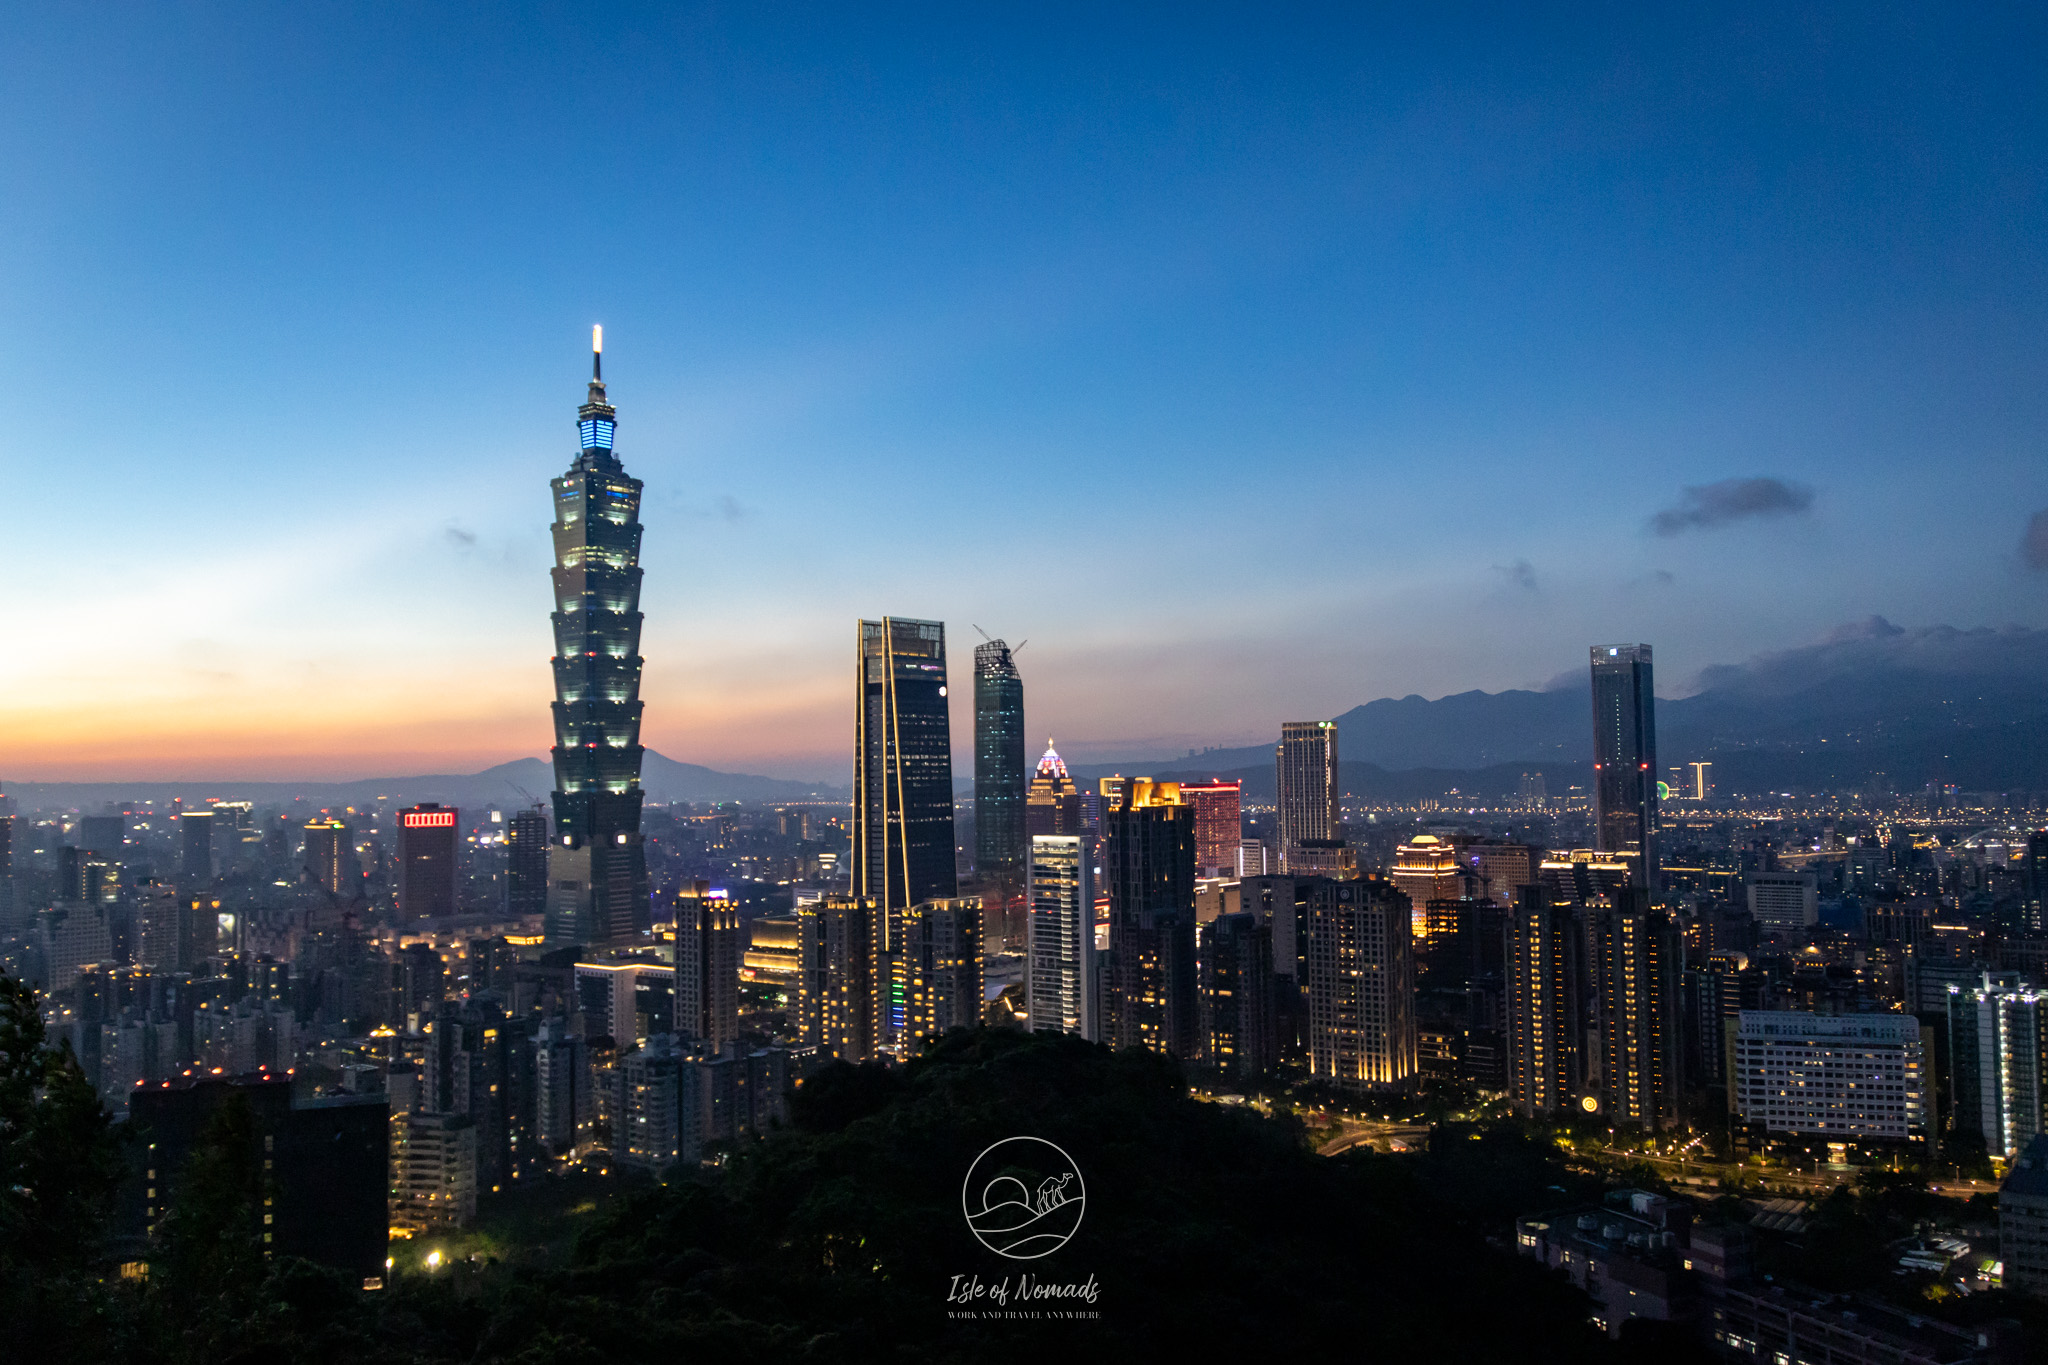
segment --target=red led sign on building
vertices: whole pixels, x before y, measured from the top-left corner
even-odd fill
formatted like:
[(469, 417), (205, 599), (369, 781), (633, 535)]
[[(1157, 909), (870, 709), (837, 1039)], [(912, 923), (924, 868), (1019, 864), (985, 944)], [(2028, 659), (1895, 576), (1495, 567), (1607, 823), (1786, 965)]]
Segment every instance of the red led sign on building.
[(456, 813), (452, 811), (438, 812), (406, 813), (401, 817), (405, 828), (453, 828), (456, 823)]

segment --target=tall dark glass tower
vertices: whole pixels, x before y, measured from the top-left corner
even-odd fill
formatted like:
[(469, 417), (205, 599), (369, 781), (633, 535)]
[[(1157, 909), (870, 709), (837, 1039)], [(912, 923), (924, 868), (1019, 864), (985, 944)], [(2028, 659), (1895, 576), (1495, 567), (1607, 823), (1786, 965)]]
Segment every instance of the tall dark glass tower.
[(618, 943), (649, 927), (648, 881), (641, 832), (641, 632), (638, 510), (643, 484), (625, 473), (614, 452), (616, 417), (601, 376), (601, 331), (593, 331), (593, 372), (585, 404), (578, 409), (579, 453), (567, 473), (552, 481), (554, 500), (554, 706), (555, 834), (551, 844), (545, 934), (548, 945)]
[(1652, 650), (1648, 644), (1592, 646), (1591, 659), (1595, 775), (1594, 782), (1595, 847), (1600, 851), (1635, 854), (1631, 880), (1637, 885), (1654, 888), (1659, 878), (1656, 843), (1658, 827), (1658, 767), (1655, 744)]
[(976, 869), (983, 877), (1003, 887), (1005, 894), (1014, 894), (1020, 882), (1027, 846), (1024, 813), (1026, 794), (1026, 756), (1022, 683), (1009, 645), (997, 638), (975, 648), (975, 781)]
[(877, 902), (877, 950), (889, 954), (900, 946), (904, 909), (922, 902), (957, 895), (949, 711), (943, 623), (895, 618), (858, 623), (856, 746), (851, 893)]

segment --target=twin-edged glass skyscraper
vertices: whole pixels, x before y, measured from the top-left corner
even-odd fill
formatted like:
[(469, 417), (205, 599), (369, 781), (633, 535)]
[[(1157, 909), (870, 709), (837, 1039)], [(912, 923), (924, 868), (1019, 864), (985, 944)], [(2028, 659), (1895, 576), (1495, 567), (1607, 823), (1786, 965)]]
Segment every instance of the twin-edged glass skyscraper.
[(554, 718), (555, 830), (550, 847), (544, 933), (550, 946), (617, 942), (648, 927), (649, 891), (642, 834), (640, 655), (640, 480), (628, 477), (614, 451), (616, 411), (608, 402), (601, 372), (601, 333), (593, 332), (593, 371), (585, 402), (578, 410), (579, 453), (566, 473), (553, 481)]
[(882, 948), (889, 950), (903, 910), (922, 901), (955, 897), (957, 889), (946, 648), (943, 623), (900, 618), (858, 622), (856, 742), (852, 885), (854, 894), (874, 899), (882, 916)]
[(1594, 788), (1595, 848), (1601, 851), (1633, 855), (1631, 880), (1638, 886), (1655, 888), (1660, 877), (1657, 853), (1659, 767), (1656, 755), (1652, 655), (1649, 644), (1621, 644), (1590, 647), (1594, 743)]

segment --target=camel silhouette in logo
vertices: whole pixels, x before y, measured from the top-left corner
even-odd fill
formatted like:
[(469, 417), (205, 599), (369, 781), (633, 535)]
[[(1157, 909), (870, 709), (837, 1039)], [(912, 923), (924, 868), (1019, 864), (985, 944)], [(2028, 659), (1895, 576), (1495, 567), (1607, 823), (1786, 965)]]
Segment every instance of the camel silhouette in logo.
[(1072, 1173), (1068, 1172), (1056, 1177), (1049, 1177), (1040, 1183), (1033, 1210), (1040, 1214), (1046, 1213), (1064, 1204), (1067, 1200), (1063, 1190), (1067, 1182), (1073, 1178)]

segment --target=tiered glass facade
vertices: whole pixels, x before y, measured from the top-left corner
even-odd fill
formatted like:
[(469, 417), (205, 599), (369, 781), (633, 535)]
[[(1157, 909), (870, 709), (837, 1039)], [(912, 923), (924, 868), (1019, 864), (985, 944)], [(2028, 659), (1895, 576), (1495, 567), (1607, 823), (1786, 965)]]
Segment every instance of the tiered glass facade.
[(566, 474), (554, 480), (554, 628), (555, 833), (551, 847), (546, 933), (550, 945), (609, 943), (631, 938), (649, 924), (648, 883), (641, 833), (641, 656), (639, 480), (627, 476), (613, 451), (616, 421), (601, 375), (601, 356), (595, 355), (587, 400), (578, 413), (580, 453)]

